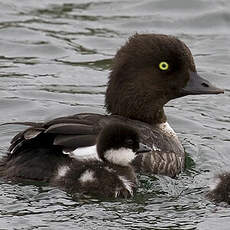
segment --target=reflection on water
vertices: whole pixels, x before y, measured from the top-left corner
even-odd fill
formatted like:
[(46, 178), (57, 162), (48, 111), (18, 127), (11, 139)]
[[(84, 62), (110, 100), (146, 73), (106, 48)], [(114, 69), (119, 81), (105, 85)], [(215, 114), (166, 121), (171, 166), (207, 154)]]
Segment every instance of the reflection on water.
[[(230, 35), (229, 30), (230, 16), (229, 12), (230, 2), (226, 0), (217, 1), (199, 0), (188, 1), (178, 0), (173, 1), (167, 0), (122, 1), (108, 0), (77, 1), (69, 0), (54, 1), (50, 0), (28, 1), (0, 1), (0, 109), (0, 123), (11, 121), (41, 121), (60, 116), (83, 112), (93, 112), (104, 113), (104, 93), (113, 55), (129, 36), (135, 33), (161, 33), (177, 35), (191, 48), (200, 74), (219, 86), (225, 88), (225, 94), (217, 96), (192, 96), (178, 99), (167, 104), (166, 110), (169, 121), (177, 132), (187, 152), (187, 170), (176, 179), (159, 176), (153, 177), (141, 176), (141, 185), (135, 198), (128, 200), (107, 201), (89, 200), (76, 200), (62, 191), (42, 185), (17, 185), (1, 183), (0, 194), (0, 229), (7, 229), (140, 229), (226, 229), (230, 216), (225, 207), (217, 207), (205, 198), (211, 176), (230, 167), (229, 149), (230, 145), (230, 106), (229, 102), (230, 90), (230, 72), (229, 57)], [(0, 155), (4, 154), (12, 136), (23, 128), (15, 125), (0, 127)]]

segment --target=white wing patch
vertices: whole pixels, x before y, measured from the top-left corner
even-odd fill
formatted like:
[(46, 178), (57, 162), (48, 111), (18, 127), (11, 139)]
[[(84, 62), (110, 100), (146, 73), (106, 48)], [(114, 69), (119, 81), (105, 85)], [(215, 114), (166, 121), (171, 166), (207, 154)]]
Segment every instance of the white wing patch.
[(99, 160), (99, 159), (96, 149), (96, 145), (92, 145), (94, 146), (84, 147), (78, 148), (71, 152), (65, 152), (63, 151), (64, 154), (68, 154), (70, 156), (68, 157), (74, 158), (78, 160), (95, 159)]
[(79, 180), (82, 184), (87, 182), (91, 182), (95, 181), (96, 177), (95, 179), (94, 174), (95, 174), (94, 171), (87, 169), (89, 170), (84, 171), (81, 175), (79, 179)]
[(131, 150), (133, 149), (125, 148), (121, 148), (119, 149), (111, 149), (105, 152), (105, 158), (110, 162), (119, 165), (126, 166), (130, 164), (135, 157), (135, 153)]

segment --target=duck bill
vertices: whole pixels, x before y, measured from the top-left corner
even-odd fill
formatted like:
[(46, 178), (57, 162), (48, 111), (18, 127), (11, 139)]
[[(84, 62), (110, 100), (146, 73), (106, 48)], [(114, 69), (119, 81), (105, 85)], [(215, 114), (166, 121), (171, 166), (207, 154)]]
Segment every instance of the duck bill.
[(224, 90), (216, 87), (210, 83), (210, 82), (203, 78), (198, 75), (198, 73), (189, 71), (189, 80), (184, 88), (181, 89), (180, 92), (183, 95), (181, 96), (191, 95), (210, 94), (217, 94), (224, 93)]
[(138, 151), (137, 149), (136, 154), (147, 152), (150, 152), (152, 149), (146, 145), (141, 143), (139, 145)]

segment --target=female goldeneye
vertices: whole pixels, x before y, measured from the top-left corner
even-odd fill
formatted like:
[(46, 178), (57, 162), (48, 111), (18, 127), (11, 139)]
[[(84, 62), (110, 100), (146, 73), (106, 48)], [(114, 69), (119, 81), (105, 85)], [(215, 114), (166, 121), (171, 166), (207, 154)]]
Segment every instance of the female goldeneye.
[(97, 152), (99, 159), (87, 159), (79, 160), (73, 159), (71, 163), (61, 163), (58, 167), (50, 181), (50, 184), (58, 187), (72, 194), (78, 193), (86, 195), (91, 195), (103, 197), (103, 198), (132, 197), (137, 187), (137, 179), (133, 168), (130, 164), (135, 158), (136, 154), (149, 151), (151, 149), (139, 143), (139, 137), (137, 132), (134, 128), (118, 123), (107, 125), (100, 133), (97, 140)]
[(229, 172), (227, 173), (223, 173), (219, 175), (214, 179), (216, 179), (215, 184), (216, 185), (212, 186), (211, 190), (208, 194), (208, 198), (209, 198), (213, 201), (217, 203), (224, 202), (229, 204), (230, 206), (230, 174)]
[[(190, 50), (183, 42), (172, 36), (153, 34), (136, 34), (129, 39), (125, 45), (120, 48), (115, 56), (107, 87), (105, 98), (105, 104), (107, 111), (110, 115), (93, 114), (87, 113), (58, 118), (44, 123), (22, 122), (17, 123), (30, 126), (30, 127), (24, 131), (19, 133), (12, 139), (8, 155), (3, 159), (2, 164), (6, 170), (9, 178), (22, 177), (26, 177), (33, 180), (45, 180), (62, 161), (64, 163), (69, 160), (71, 154), (62, 154), (74, 152), (77, 156), (79, 148), (95, 145), (97, 136), (101, 129), (111, 121), (116, 122), (124, 123), (132, 126), (139, 131), (141, 142), (152, 148), (151, 152), (136, 156), (134, 161), (134, 165), (138, 171), (156, 174), (164, 174), (172, 177), (178, 174), (184, 167), (185, 152), (180, 142), (175, 133), (165, 120), (167, 120), (164, 112), (163, 107), (169, 100), (188, 95), (209, 94), (216, 94), (223, 93), (223, 90), (215, 87), (198, 75)], [(37, 164), (37, 157), (42, 154), (43, 158), (42, 162), (49, 162), (49, 167), (45, 166), (41, 163)], [(38, 172), (31, 174), (31, 171)]]

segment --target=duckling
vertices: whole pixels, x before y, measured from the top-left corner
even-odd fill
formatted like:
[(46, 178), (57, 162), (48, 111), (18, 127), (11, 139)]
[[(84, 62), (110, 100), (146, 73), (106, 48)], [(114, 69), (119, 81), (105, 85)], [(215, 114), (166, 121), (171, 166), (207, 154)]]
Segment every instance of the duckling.
[(211, 188), (210, 192), (207, 195), (209, 199), (217, 203), (224, 202), (229, 204), (230, 206), (230, 173), (228, 172), (220, 174), (214, 179), (216, 179), (214, 188)]
[(151, 150), (147, 147), (140, 143), (138, 132), (131, 127), (117, 123), (107, 125), (102, 131), (101, 131), (97, 140), (97, 149), (98, 159), (75, 159), (69, 164), (62, 164), (58, 167), (50, 181), (50, 184), (58, 187), (72, 194), (80, 193), (80, 194), (97, 196), (105, 198), (116, 198), (121, 197), (125, 198), (132, 197), (137, 187), (137, 179), (133, 168), (131, 165), (137, 154), (149, 151)]

